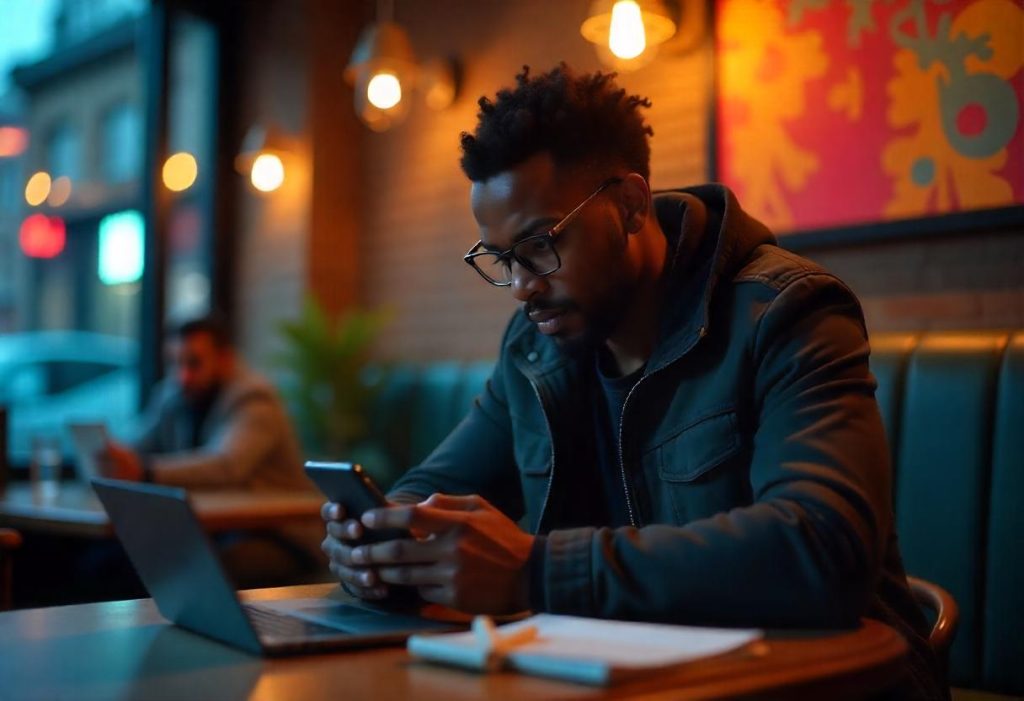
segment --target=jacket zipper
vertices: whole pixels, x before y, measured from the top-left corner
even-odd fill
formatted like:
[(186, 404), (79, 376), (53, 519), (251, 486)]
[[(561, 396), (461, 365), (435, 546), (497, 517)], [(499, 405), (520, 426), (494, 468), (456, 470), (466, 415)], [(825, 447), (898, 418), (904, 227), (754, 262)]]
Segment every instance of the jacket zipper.
[[(629, 391), (623, 404), (618, 433), (618, 447), (620, 471), (630, 525), (634, 527), (640, 527), (635, 517), (624, 461), (623, 436), (624, 421), (630, 398), (641, 383), (661, 371), (666, 366), (640, 379)], [(698, 336), (690, 345), (679, 354), (679, 358), (689, 353), (698, 342), (706, 336), (706, 327), (701, 326)]]
[(537, 398), (544, 416), (546, 425), (548, 431), (551, 450), (551, 464), (549, 472), (549, 477), (545, 494), (538, 520), (536, 530), (539, 532), (545, 516), (553, 482), (555, 462), (554, 435), (545, 405), (541, 396), (538, 384), (528, 374), (527, 378)]

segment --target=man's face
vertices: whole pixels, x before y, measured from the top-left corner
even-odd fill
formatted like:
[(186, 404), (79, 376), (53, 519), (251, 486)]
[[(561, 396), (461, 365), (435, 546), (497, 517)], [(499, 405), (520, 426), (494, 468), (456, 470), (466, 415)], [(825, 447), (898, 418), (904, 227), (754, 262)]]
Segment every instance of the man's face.
[(196, 402), (208, 397), (225, 378), (229, 368), (231, 353), (230, 349), (218, 347), (210, 333), (199, 332), (173, 340), (170, 345), (170, 354), (176, 379), (186, 399), (191, 402)]
[[(533, 274), (517, 262), (512, 262), (512, 293), (541, 332), (550, 336), (569, 349), (587, 348), (605, 340), (618, 323), (631, 295), (636, 276), (631, 271), (625, 233), (616, 199), (617, 188), (612, 186), (590, 201), (554, 240), (562, 265), (556, 272), (543, 277)], [(600, 184), (593, 174), (573, 176), (557, 169), (549, 154), (540, 153), (514, 168), (472, 186), (471, 203), (484, 246), (490, 250), (506, 251), (522, 238), (548, 230), (588, 197)]]

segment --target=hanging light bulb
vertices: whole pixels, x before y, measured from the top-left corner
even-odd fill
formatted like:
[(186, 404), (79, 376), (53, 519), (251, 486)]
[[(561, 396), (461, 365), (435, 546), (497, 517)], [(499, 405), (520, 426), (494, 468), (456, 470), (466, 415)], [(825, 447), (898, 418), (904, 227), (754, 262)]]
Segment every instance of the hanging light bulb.
[(602, 63), (621, 71), (634, 70), (648, 63), (655, 55), (657, 47), (676, 34), (677, 24), (672, 14), (661, 0), (594, 0), (591, 4), (589, 14), (581, 26), (580, 31), (584, 38), (593, 43)]
[(396, 106), (402, 100), (402, 88), (398, 77), (389, 72), (378, 72), (372, 76), (367, 85), (367, 100), (375, 107), (381, 110), (387, 110)]
[(646, 38), (640, 6), (633, 0), (618, 0), (612, 9), (609, 32), (609, 48), (614, 55), (622, 59), (632, 59), (642, 54), (646, 46)]
[(254, 159), (251, 169), (250, 178), (253, 187), (262, 192), (271, 192), (277, 189), (283, 184), (285, 175), (282, 161), (275, 153), (262, 153)]
[(254, 189), (264, 194), (276, 191), (283, 185), (286, 179), (286, 164), (295, 151), (295, 144), (293, 139), (276, 125), (257, 124), (250, 127), (243, 141), (239, 155), (235, 158), (235, 168), (239, 173), (247, 176)]
[(378, 21), (367, 26), (360, 35), (345, 72), (345, 79), (355, 87), (355, 109), (361, 120), (376, 131), (383, 131), (401, 122), (408, 114), (410, 101), (407, 96), (416, 80), (418, 72), (417, 61), (408, 35), (402, 27), (393, 21), (393, 3), (382, 0), (378, 3)]

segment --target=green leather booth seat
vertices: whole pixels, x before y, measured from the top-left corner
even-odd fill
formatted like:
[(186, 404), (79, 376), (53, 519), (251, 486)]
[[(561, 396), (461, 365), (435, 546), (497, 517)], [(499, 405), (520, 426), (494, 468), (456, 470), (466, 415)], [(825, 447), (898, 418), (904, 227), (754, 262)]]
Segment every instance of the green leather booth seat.
[(1024, 695), (1024, 507), (1024, 364), (1024, 332), (985, 332), (888, 334), (872, 337), (872, 369), (879, 383), (877, 394), (893, 457), (895, 505), (901, 547), (908, 572), (946, 587), (960, 604), (960, 624), (950, 656), (952, 685)]
[(371, 438), (376, 447), (384, 452), (393, 477), (423, 460), (467, 414), (474, 400), (482, 391), (493, 369), (493, 361), (470, 363), (442, 362), (424, 365), (402, 364), (388, 368), (383, 374), (384, 379), (376, 397), (370, 421)]
[[(1024, 332), (934, 333), (918, 334), (885, 334), (872, 337), (872, 369), (878, 380), (877, 395), (893, 456), (896, 518), (907, 572), (940, 584), (952, 593), (960, 607), (960, 625), (951, 653), (951, 682), (957, 686), (1024, 695)], [(463, 417), (489, 377), (492, 363), (461, 364), (446, 362), (423, 366), (404, 365), (393, 369), (377, 399), (372, 433), (394, 466), (408, 467), (421, 461)]]

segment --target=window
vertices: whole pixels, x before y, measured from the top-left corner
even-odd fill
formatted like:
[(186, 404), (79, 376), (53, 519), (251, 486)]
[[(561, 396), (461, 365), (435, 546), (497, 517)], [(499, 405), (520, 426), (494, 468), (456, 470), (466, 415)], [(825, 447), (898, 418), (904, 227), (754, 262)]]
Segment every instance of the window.
[(52, 177), (66, 176), (70, 178), (72, 182), (79, 181), (81, 177), (81, 145), (78, 133), (70, 123), (65, 121), (60, 123), (51, 130), (47, 146), (47, 169)]
[(143, 150), (140, 113), (137, 107), (127, 102), (120, 102), (107, 111), (103, 119), (102, 134), (102, 170), (104, 178), (110, 183), (117, 184), (129, 181), (138, 176), (141, 167)]
[(17, 206), (18, 202), (19, 189), (17, 179), (19, 174), (17, 161), (10, 159), (0, 158), (0, 211), (8, 211), (12, 210)]
[[(0, 0), (0, 112), (3, 124), (16, 124), (28, 134), (26, 149), (0, 160), (0, 401), (9, 407), (9, 459), (16, 468), (27, 466), (33, 437), (65, 437), (67, 421), (104, 421), (115, 437), (130, 438), (143, 392), (159, 372), (160, 322), (172, 317), (202, 313), (212, 306), (216, 136), (219, 34), (213, 21), (184, 12), (173, 3), (152, 3), (147, 0)], [(161, 105), (166, 133), (154, 141), (167, 141), (172, 151), (188, 151), (198, 165), (198, 176), (189, 188), (150, 200), (144, 168), (161, 169), (148, 150), (147, 109)], [(50, 175), (48, 192), (42, 197), (24, 197), (28, 177), (41, 169)], [(146, 248), (155, 235), (168, 243), (154, 276)], [(168, 84), (150, 85), (146, 78), (164, 74), (157, 63), (167, 62)], [(149, 38), (157, 37), (161, 52), (150, 51)], [(165, 295), (155, 294), (157, 281), (164, 284)], [(64, 440), (65, 458), (70, 458), (70, 442)], [(48, 246), (37, 245), (45, 233)]]

